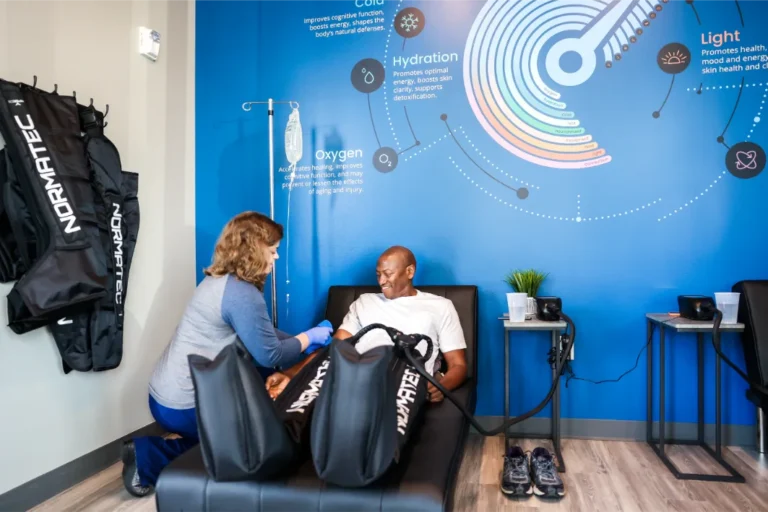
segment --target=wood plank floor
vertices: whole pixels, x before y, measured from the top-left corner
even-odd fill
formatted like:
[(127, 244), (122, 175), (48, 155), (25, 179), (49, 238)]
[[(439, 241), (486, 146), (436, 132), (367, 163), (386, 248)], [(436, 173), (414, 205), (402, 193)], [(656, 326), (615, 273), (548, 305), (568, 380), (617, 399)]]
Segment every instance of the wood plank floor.
[[(727, 449), (724, 453), (726, 460), (746, 477), (746, 484), (734, 484), (676, 480), (644, 442), (563, 439), (562, 444), (567, 473), (562, 474), (566, 487), (566, 496), (559, 502), (546, 502), (535, 497), (520, 501), (510, 500), (499, 492), (503, 441), (502, 437), (485, 438), (471, 434), (457, 480), (454, 510), (463, 512), (476, 511), (572, 511), (595, 512), (605, 511), (744, 512), (768, 511), (768, 461), (757, 453), (737, 447)], [(154, 512), (155, 498), (134, 499), (123, 489), (120, 476), (121, 465), (117, 464), (36, 507), (34, 511)], [(701, 448), (685, 446), (668, 448), (670, 457), (683, 472), (726, 473), (710, 461)], [(538, 446), (552, 447), (549, 441), (516, 440), (526, 451)]]

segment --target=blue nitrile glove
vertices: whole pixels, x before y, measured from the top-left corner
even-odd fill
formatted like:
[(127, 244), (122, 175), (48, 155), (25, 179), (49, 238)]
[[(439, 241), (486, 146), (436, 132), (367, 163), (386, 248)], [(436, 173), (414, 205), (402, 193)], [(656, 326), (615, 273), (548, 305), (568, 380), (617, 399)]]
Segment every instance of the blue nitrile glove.
[(309, 344), (304, 353), (309, 354), (325, 346), (330, 342), (333, 328), (331, 323), (327, 320), (324, 320), (317, 326), (310, 329), (305, 332), (309, 339)]

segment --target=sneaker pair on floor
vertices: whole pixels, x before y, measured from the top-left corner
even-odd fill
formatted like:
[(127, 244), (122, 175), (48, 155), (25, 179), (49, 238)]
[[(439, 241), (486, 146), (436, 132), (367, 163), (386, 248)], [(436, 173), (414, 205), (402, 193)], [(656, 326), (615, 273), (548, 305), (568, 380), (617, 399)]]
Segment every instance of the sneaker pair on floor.
[(530, 453), (530, 457), (518, 446), (511, 447), (504, 458), (501, 489), (504, 494), (514, 497), (527, 497), (533, 494), (546, 498), (562, 498), (565, 493), (564, 485), (555, 466), (553, 457), (549, 451), (541, 447), (537, 447)]

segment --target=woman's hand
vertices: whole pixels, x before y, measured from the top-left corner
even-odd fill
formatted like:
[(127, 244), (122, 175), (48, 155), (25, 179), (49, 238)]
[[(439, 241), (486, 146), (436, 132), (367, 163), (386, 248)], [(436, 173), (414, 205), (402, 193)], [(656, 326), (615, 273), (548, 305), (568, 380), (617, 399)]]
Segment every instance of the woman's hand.
[(266, 380), (266, 388), (271, 398), (274, 400), (281, 394), (287, 385), (290, 381), (290, 379), (287, 375), (277, 372), (270, 375)]
[(309, 342), (305, 352), (306, 354), (310, 354), (331, 342), (333, 329), (331, 324), (328, 320), (324, 320), (323, 322), (305, 332)]

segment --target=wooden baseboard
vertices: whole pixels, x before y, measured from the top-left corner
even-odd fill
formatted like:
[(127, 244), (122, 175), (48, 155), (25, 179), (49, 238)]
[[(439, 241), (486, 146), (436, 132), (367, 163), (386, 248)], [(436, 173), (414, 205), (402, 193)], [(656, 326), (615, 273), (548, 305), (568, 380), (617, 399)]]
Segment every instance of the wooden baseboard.
[(0, 511), (17, 511), (28, 510), (79, 483), (114, 464), (120, 460), (120, 451), (123, 441), (133, 437), (149, 435), (165, 435), (164, 430), (154, 422), (142, 428), (93, 451), (0, 495)]

